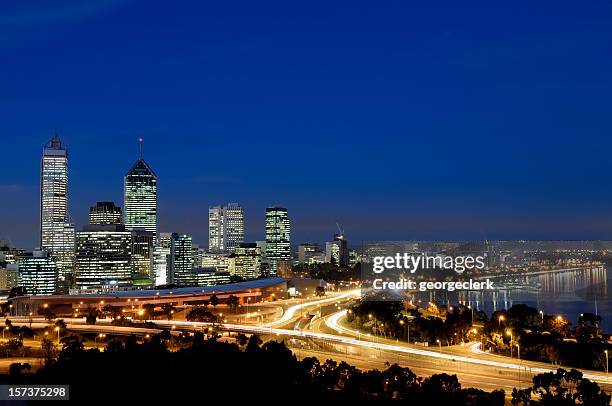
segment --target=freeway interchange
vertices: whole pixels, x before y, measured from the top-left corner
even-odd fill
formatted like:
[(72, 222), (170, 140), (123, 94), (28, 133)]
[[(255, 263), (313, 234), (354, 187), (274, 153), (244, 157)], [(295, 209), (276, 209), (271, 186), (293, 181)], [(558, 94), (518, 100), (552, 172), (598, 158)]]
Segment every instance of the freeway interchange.
[[(269, 339), (283, 339), (299, 358), (314, 356), (322, 360), (329, 359), (347, 362), (361, 369), (383, 369), (393, 363), (412, 369), (419, 376), (427, 376), (437, 373), (456, 374), (463, 386), (487, 390), (504, 389), (508, 396), (512, 389), (530, 386), (533, 375), (556, 370), (556, 366), (486, 353), (480, 349), (479, 342), (447, 347), (425, 347), (362, 333), (342, 323), (347, 311), (344, 307), (360, 296), (359, 289), (332, 294), (325, 297), (298, 301), (280, 300), (274, 306), (281, 306), (278, 317), (271, 321), (262, 321), (256, 324), (224, 322), (213, 324), (217, 329), (235, 333), (256, 334)], [(161, 329), (145, 329), (141, 327), (120, 327), (111, 325), (109, 319), (101, 319), (94, 325), (87, 325), (82, 317), (64, 319), (69, 330), (120, 335), (133, 335), (142, 336), (155, 334)], [(151, 320), (157, 327), (175, 330), (209, 329), (212, 323), (176, 320)], [(584, 377), (597, 382), (608, 392), (612, 388), (609, 378), (605, 372), (583, 370)], [(11, 318), (13, 324), (31, 324), (35, 327), (49, 326), (43, 318)]]

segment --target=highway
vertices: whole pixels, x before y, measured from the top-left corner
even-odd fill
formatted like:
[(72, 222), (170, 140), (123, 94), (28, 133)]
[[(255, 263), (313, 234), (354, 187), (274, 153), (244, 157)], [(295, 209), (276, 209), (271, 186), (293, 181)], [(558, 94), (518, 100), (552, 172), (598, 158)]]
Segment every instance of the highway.
[[(546, 364), (489, 354), (481, 351), (477, 343), (461, 346), (427, 348), (364, 334), (343, 325), (341, 321), (346, 314), (346, 310), (335, 311), (324, 317), (315, 317), (308, 323), (300, 323), (301, 314), (317, 309), (330, 308), (334, 311), (338, 303), (348, 301), (358, 296), (358, 291), (349, 291), (342, 294), (292, 305), (286, 308), (277, 320), (261, 325), (248, 325), (233, 323), (215, 324), (225, 331), (250, 333), (280, 337), (288, 337), (287, 343), (299, 357), (315, 356), (321, 360), (330, 359), (344, 361), (363, 369), (383, 369), (390, 364), (397, 363), (402, 366), (408, 367), (421, 376), (428, 376), (435, 373), (457, 374), (462, 385), (486, 390), (505, 389), (507, 394), (515, 387), (529, 386), (533, 374), (554, 371), (558, 368)], [(65, 319), (70, 329), (121, 334), (131, 334), (144, 335), (156, 331), (146, 331), (138, 327), (121, 327), (111, 326), (108, 320), (99, 320), (95, 326), (84, 325), (84, 319)], [(180, 329), (207, 329), (212, 323), (182, 321), (178, 320), (150, 320), (160, 327)], [(585, 377), (599, 383), (608, 391), (612, 388), (610, 381), (604, 372), (594, 371), (582, 371)], [(26, 324), (30, 319), (12, 319), (14, 324)], [(35, 319), (37, 325), (42, 321)]]

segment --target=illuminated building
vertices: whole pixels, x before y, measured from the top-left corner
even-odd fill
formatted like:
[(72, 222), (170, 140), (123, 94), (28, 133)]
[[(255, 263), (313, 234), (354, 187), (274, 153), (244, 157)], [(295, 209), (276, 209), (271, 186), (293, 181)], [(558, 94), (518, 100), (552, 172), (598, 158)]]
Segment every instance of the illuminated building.
[(155, 239), (157, 236), (157, 177), (142, 157), (142, 149), (140, 157), (124, 177), (124, 223), (128, 232), (137, 229), (143, 229), (153, 234)]
[(195, 282), (191, 271), (193, 268), (193, 254), (192, 237), (184, 234), (173, 233), (171, 237), (170, 256), (170, 270), (171, 280), (167, 282), (181, 286), (194, 286)]
[(122, 218), (123, 214), (121, 208), (116, 206), (114, 202), (97, 202), (96, 206), (90, 207), (88, 219), (89, 219), (89, 224), (109, 225), (118, 224), (122, 224), (123, 219)]
[(239, 247), (235, 248), (234, 252), (228, 256), (228, 268), (230, 275), (239, 277), (245, 279), (253, 279), (260, 276), (261, 262), (261, 249), (254, 243), (242, 243)]
[(242, 207), (235, 203), (230, 203), (225, 206), (213, 206), (209, 208), (209, 252), (226, 252), (230, 253), (244, 241), (244, 211)]
[(281, 207), (270, 207), (266, 209), (265, 231), (266, 229), (266, 258), (270, 267), (270, 275), (276, 275), (279, 261), (291, 261), (290, 240), (291, 229), (290, 222), (286, 209)]
[(307, 243), (298, 245), (298, 262), (301, 264), (306, 264), (310, 265), (325, 262), (325, 254), (321, 249), (320, 244)]
[(71, 223), (68, 212), (68, 155), (66, 147), (56, 134), (44, 147), (41, 161), (40, 228), (40, 248), (55, 258), (58, 274), (58, 279), (62, 287), (68, 287), (74, 267), (75, 234), (74, 227)]
[(131, 250), (132, 246), (132, 233), (126, 230), (123, 225), (86, 225), (83, 230), (77, 233), (76, 264), (76, 288), (80, 291), (90, 292), (94, 293), (111, 291), (132, 286)]
[(19, 256), (18, 266), (19, 278), (19, 286), (25, 289), (26, 295), (51, 295), (56, 293), (58, 273), (57, 265), (54, 258), (44, 251), (34, 251), (30, 253), (24, 253)]

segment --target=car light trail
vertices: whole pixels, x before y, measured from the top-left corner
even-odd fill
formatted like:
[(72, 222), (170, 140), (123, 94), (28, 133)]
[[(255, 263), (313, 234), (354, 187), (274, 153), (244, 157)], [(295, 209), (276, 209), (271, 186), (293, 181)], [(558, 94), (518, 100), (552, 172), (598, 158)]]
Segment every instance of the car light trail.
[(289, 307), (280, 318), (272, 322), (267, 323), (262, 326), (269, 327), (273, 327), (281, 325), (291, 321), (298, 311), (302, 310), (309, 307), (330, 303), (340, 300), (348, 299), (352, 297), (356, 298), (360, 297), (361, 293), (361, 289), (356, 289), (344, 293), (340, 295), (314, 301), (299, 304)]

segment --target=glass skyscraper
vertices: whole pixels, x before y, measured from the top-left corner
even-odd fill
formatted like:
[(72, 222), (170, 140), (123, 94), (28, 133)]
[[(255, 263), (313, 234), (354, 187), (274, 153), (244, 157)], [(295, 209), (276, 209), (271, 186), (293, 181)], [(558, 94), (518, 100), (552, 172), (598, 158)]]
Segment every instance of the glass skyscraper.
[(41, 162), (40, 227), (40, 244), (41, 250), (45, 251), (55, 258), (58, 272), (58, 277), (61, 287), (67, 287), (70, 283), (70, 278), (74, 268), (75, 236), (74, 226), (71, 224), (68, 212), (68, 155), (66, 147), (56, 134), (44, 147)]
[(266, 235), (266, 258), (270, 266), (270, 275), (276, 275), (277, 273), (279, 262), (291, 260), (290, 235), (291, 230), (290, 221), (287, 213), (287, 209), (277, 206), (266, 208), (266, 219), (265, 223)]
[(195, 285), (194, 275), (192, 271), (194, 267), (192, 237), (188, 235), (173, 233), (171, 237), (170, 258), (170, 273), (172, 280), (168, 282), (181, 286), (191, 286)]
[(18, 261), (19, 285), (24, 288), (27, 295), (51, 295), (56, 293), (56, 286), (58, 272), (55, 259), (43, 251), (33, 251), (35, 252), (21, 254)]
[(141, 156), (125, 176), (124, 181), (124, 223), (127, 230), (131, 231), (137, 229), (142, 229), (153, 234), (155, 240), (157, 236), (157, 177), (155, 174), (144, 160)]

